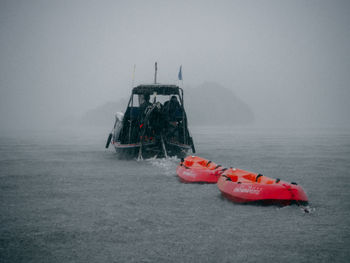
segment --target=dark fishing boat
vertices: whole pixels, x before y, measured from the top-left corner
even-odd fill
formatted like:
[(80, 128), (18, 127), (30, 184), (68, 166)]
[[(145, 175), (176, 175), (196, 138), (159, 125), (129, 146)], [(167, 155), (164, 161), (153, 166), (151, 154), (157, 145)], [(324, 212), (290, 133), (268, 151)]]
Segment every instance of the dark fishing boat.
[(140, 85), (132, 89), (132, 93), (125, 113), (117, 113), (114, 127), (107, 140), (106, 149), (111, 142), (121, 157), (132, 158), (166, 157), (171, 156), (184, 157), (190, 148), (195, 153), (194, 143), (188, 128), (186, 113), (184, 107), (183, 89), (175, 85), (149, 84), (147, 85)]

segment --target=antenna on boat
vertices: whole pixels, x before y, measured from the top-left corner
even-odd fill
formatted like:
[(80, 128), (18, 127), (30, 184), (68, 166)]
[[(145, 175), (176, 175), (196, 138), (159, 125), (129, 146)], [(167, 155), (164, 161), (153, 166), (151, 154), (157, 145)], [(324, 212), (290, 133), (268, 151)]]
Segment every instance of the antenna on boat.
[(154, 84), (158, 83), (157, 82), (157, 62), (155, 62), (155, 71), (154, 80)]
[(136, 68), (136, 64), (134, 64), (133, 72), (132, 77), (132, 89), (134, 86), (135, 74)]

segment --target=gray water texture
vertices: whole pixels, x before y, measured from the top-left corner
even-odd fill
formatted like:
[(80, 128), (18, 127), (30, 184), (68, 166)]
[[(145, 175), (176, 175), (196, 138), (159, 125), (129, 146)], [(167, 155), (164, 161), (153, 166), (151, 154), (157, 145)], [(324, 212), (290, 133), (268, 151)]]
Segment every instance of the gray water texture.
[(92, 130), (12, 133), (0, 136), (0, 262), (349, 262), (350, 258), (350, 173), (350, 130), (316, 130), (300, 131), (238, 128), (195, 127), (193, 133), (198, 155), (228, 167), (232, 166), (263, 174), (270, 177), (297, 182), (303, 186), (310, 200), (309, 213), (295, 205), (286, 207), (243, 205), (235, 204), (223, 198), (215, 184), (182, 184), (175, 174), (179, 159), (118, 160), (113, 149), (103, 149), (109, 131), (103, 130)]

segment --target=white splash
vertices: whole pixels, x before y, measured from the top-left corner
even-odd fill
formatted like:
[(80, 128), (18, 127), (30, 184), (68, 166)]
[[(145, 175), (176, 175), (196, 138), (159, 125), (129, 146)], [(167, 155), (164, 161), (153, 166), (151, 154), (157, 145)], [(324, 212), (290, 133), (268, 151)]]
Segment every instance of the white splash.
[(176, 156), (174, 157), (162, 158), (158, 159), (154, 157), (152, 158), (146, 159), (145, 161), (149, 162), (151, 165), (162, 169), (166, 175), (175, 175), (176, 173), (176, 168), (178, 165), (180, 161), (180, 158), (179, 160)]

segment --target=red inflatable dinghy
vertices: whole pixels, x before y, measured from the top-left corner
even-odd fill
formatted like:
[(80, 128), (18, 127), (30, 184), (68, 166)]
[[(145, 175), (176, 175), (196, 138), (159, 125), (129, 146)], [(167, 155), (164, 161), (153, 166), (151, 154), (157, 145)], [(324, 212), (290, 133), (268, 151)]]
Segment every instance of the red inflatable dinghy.
[(230, 168), (223, 173), (218, 180), (217, 185), (223, 196), (237, 203), (254, 203), (271, 204), (288, 205), (292, 203), (295, 203), (299, 205), (307, 205), (308, 201), (307, 196), (301, 186), (299, 186), (295, 183), (290, 183), (277, 179), (273, 179), (265, 176), (234, 168)]
[(228, 169), (222, 169), (221, 165), (217, 165), (217, 164), (213, 162), (200, 157), (194, 156), (189, 156), (184, 159), (182, 159), (179, 165), (176, 170), (177, 174), (182, 182), (189, 183), (216, 183), (221, 174)]

